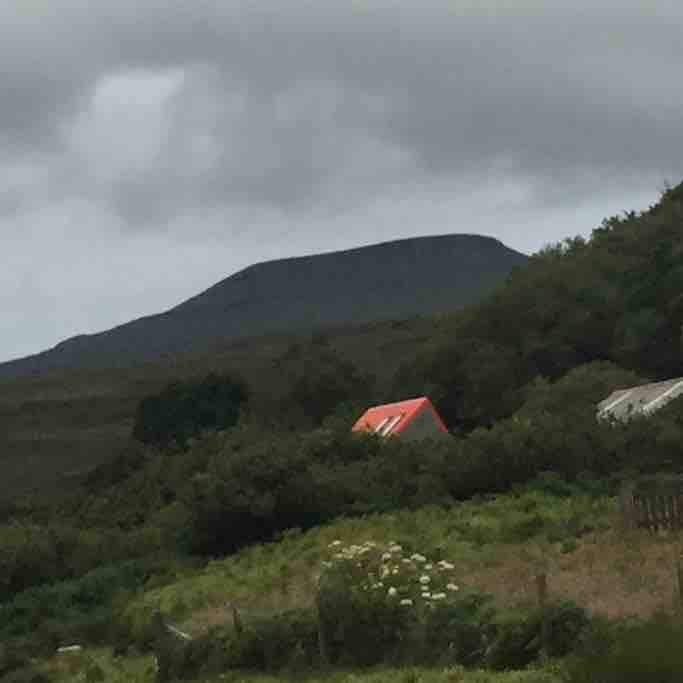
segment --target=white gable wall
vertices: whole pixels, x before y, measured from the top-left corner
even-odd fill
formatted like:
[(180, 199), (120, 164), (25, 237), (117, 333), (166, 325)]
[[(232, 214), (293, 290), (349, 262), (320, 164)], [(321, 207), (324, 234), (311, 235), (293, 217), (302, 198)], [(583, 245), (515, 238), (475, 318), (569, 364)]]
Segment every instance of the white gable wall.
[(398, 435), (400, 438), (408, 440), (417, 440), (427, 438), (436, 438), (449, 437), (448, 433), (442, 432), (430, 408), (425, 408), (409, 423), (405, 430)]

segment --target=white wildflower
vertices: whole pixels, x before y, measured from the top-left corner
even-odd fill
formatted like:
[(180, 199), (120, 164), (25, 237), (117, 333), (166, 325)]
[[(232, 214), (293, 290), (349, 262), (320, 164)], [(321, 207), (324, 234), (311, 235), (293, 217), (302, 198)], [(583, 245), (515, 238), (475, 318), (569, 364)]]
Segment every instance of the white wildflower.
[(403, 549), (401, 545), (397, 544), (391, 544), (389, 547), (389, 551), (393, 553), (397, 553), (402, 551)]
[(431, 593), (429, 592), (422, 592), (421, 595), (424, 598), (428, 599), (431, 597)]
[(343, 543), (339, 540), (334, 540), (336, 541), (331, 542), (328, 547), (337, 547), (341, 545)]
[(424, 566), (425, 570), (431, 570), (433, 567), (434, 566), (430, 563), (429, 563)]
[(454, 569), (454, 565), (444, 560), (443, 560), (439, 562), (439, 564), (443, 569), (450, 570)]
[(433, 593), (431, 596), (432, 599), (436, 600), (440, 600), (446, 598), (446, 594), (441, 592), (442, 593)]
[(459, 586), (456, 586), (458, 585), (452, 583), (448, 583), (446, 587), (449, 591), (457, 591), (459, 590)]
[(408, 558), (403, 558), (402, 561), (403, 563), (408, 564), (412, 564), (412, 560)]
[(387, 592), (389, 596), (395, 596), (397, 593), (397, 589), (393, 586), (389, 588)]
[(409, 599), (405, 598), (407, 599), (402, 599), (399, 604), (402, 605), (408, 606), (412, 606), (413, 605), (413, 601), (410, 599)]
[(395, 575), (399, 573), (399, 569), (396, 567), (391, 571), (392, 575)]
[(426, 575), (422, 575), (419, 579), (419, 582), (424, 585), (427, 584), (431, 581), (431, 578), (430, 577)]
[(391, 553), (383, 553), (381, 557), (382, 560), (385, 561), (391, 560), (392, 556)]
[(410, 560), (411, 559), (418, 562), (426, 562), (426, 557), (417, 553), (416, 553), (412, 555), (411, 556)]

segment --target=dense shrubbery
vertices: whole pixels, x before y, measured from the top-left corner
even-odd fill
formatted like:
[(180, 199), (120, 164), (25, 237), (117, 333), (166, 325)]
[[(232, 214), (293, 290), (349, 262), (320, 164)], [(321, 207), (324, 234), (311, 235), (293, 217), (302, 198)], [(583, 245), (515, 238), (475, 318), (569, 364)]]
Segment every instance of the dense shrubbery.
[(273, 396), (270, 401), (260, 407), (260, 413), (269, 412), (269, 421), (277, 425), (300, 429), (320, 426), (324, 420), (338, 411), (346, 412), (344, 406), (362, 407), (373, 400), (376, 390), (376, 380), (372, 375), (360, 371), (357, 367), (334, 350), (324, 336), (314, 335), (309, 342), (293, 344), (279, 357), (274, 360), (272, 369), (285, 387), (284, 391)]
[(553, 385), (541, 382), (531, 392), (522, 410), (489, 429), (477, 429), (466, 437), (444, 442), (409, 443), (328, 430), (266, 438), (254, 443), (229, 436), (210, 458), (206, 468), (184, 489), (180, 499), (191, 520), (187, 528), (192, 550), (212, 554), (229, 551), (246, 543), (261, 540), (289, 527), (308, 528), (339, 515), (358, 514), (465, 499), (477, 494), (505, 491), (551, 470), (567, 480), (609, 478), (625, 468), (682, 470), (683, 464), (683, 422), (678, 401), (648, 420), (615, 426), (595, 420), (595, 395), (604, 396), (617, 381), (633, 381), (632, 374), (601, 364), (575, 370)]
[(184, 446), (189, 438), (198, 436), (202, 431), (212, 429), (225, 429), (235, 424), (239, 417), (241, 408), (248, 398), (248, 391), (245, 382), (234, 376), (220, 375), (212, 373), (200, 380), (176, 382), (169, 385), (159, 394), (148, 397), (141, 401), (136, 414), (133, 436), (139, 441), (149, 444), (167, 444), (173, 441)]
[[(309, 528), (342, 515), (354, 515), (463, 500), (475, 495), (506, 491), (550, 471), (558, 475), (546, 485), (563, 487), (562, 480), (592, 482), (615, 477), (623, 469), (683, 471), (683, 417), (678, 400), (648, 419), (615, 426), (595, 420), (595, 403), (615, 386), (632, 383), (636, 377), (609, 364), (599, 363), (577, 368), (555, 383), (539, 380), (527, 389), (525, 403), (513, 416), (488, 429), (480, 428), (449, 441), (413, 443), (350, 433), (346, 422), (336, 424), (332, 415), (323, 428), (308, 432), (281, 433), (246, 424), (199, 440), (190, 449), (141, 454), (136, 468), (126, 464), (127, 475), (122, 481), (115, 467), (111, 471), (112, 484), (100, 476), (94, 492), (63, 508), (64, 516), (94, 529), (59, 535), (38, 525), (0, 528), (6, 551), (11, 548), (9, 569), (3, 576), (7, 592), (45, 581), (77, 575), (97, 565), (103, 557), (112, 562), (163, 548), (207, 555), (229, 553), (247, 544), (266, 540), (289, 528)], [(599, 485), (596, 494), (609, 491)]]
[(1, 606), (0, 641), (6, 643), (31, 636), (33, 646), (47, 645), (49, 651), (59, 644), (70, 641), (100, 642), (109, 638), (115, 625), (116, 601), (134, 594), (144, 587), (147, 580), (153, 576), (158, 584), (173, 579), (180, 566), (177, 562), (145, 559), (108, 566), (103, 566), (77, 579), (53, 583), (20, 592)]
[(682, 185), (665, 193), (658, 205), (639, 215), (633, 212), (605, 220), (588, 241), (577, 237), (547, 248), (532, 256), (526, 266), (515, 270), (494, 294), (455, 317), (452, 338), (431, 344), (414, 359), (407, 360), (394, 381), (395, 392), (430, 393), (449, 426), (467, 430), (491, 424), (515, 411), (524, 401), (519, 389), (538, 376), (555, 380), (573, 368), (593, 361), (607, 360), (656, 380), (681, 375), (681, 328), (683, 324), (683, 266), (683, 234), (680, 229), (683, 218)]
[(480, 428), (446, 442), (412, 443), (349, 433), (348, 421), (329, 417), (324, 428), (308, 432), (281, 433), (247, 425), (200, 440), (187, 451), (172, 451), (140, 457), (139, 466), (122, 481), (114, 471), (109, 487), (104, 479), (98, 482), (96, 492), (69, 508), (68, 514), (86, 523), (132, 529), (146, 524), (150, 537), (169, 547), (180, 545), (191, 552), (214, 555), (232, 551), (248, 543), (262, 541), (290, 527), (309, 528), (340, 515), (350, 515), (466, 499), (474, 495), (504, 491), (531, 480), (543, 472), (553, 471), (566, 480), (610, 478), (624, 468), (638, 468), (643, 471), (683, 469), (683, 420), (678, 401), (650, 418), (615, 427), (595, 420), (595, 403), (616, 386), (638, 381), (635, 376), (604, 362), (577, 368), (555, 383), (539, 380), (526, 390), (526, 402), (513, 416), (488, 429)]
[(150, 528), (141, 528), (125, 534), (114, 529), (103, 529), (91, 530), (56, 524), (45, 526), (21, 522), (16, 522), (0, 526), (0, 601), (6, 600), (19, 592), (36, 585), (80, 576), (104, 564), (119, 562), (129, 558), (152, 556), (160, 550), (160, 540), (156, 531)]

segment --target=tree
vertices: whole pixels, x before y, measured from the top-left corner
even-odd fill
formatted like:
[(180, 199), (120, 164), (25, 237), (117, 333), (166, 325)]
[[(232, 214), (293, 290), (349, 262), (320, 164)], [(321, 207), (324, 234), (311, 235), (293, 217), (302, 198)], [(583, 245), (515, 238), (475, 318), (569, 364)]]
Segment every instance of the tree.
[(186, 445), (189, 438), (198, 436), (204, 430), (229, 428), (237, 423), (242, 408), (248, 399), (249, 393), (246, 383), (236, 376), (211, 373), (201, 380), (178, 382), (173, 382), (158, 394), (143, 399), (138, 406), (133, 433), (135, 439), (148, 444), (167, 444), (175, 440), (182, 446)]
[(375, 386), (375, 377), (362, 372), (352, 363), (341, 356), (327, 343), (314, 339), (311, 343), (292, 345), (274, 364), (285, 380), (285, 389), (279, 401), (281, 414), (296, 426), (319, 426), (325, 418), (335, 413), (338, 408), (347, 403), (358, 404), (371, 399)]

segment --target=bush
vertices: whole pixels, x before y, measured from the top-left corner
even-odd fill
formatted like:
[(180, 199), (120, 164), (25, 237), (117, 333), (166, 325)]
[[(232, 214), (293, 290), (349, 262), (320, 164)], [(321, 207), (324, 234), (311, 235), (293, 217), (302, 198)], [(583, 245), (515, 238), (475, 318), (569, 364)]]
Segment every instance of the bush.
[(318, 632), (316, 616), (311, 610), (297, 609), (255, 620), (247, 624), (241, 632), (236, 632), (231, 628), (215, 628), (205, 635), (192, 641), (185, 643), (169, 635), (159, 635), (158, 630), (153, 642), (153, 648), (159, 665), (159, 680), (164, 681), (192, 676), (212, 674), (230, 669), (277, 672), (282, 670), (293, 671), (309, 670), (319, 664)]
[(515, 610), (502, 615), (496, 621), (496, 635), (486, 655), (486, 663), (494, 669), (518, 668), (526, 666), (537, 659), (542, 653), (551, 657), (563, 657), (570, 653), (589, 623), (588, 615), (583, 609), (567, 601), (531, 611)]
[(334, 663), (347, 666), (376, 664), (381, 662), (398, 664), (447, 662), (474, 663), (481, 659), (488, 643), (491, 614), (486, 597), (471, 593), (458, 584), (456, 565), (444, 560), (435, 563), (419, 553), (407, 554), (399, 544), (380, 545), (369, 541), (359, 546), (343, 547), (338, 541), (331, 544), (332, 556), (324, 565), (320, 579), (319, 598), (320, 624), (329, 659)]
[(225, 429), (237, 423), (242, 407), (248, 399), (248, 388), (243, 380), (234, 376), (222, 375), (211, 373), (201, 380), (170, 383), (161, 393), (143, 399), (138, 406), (132, 437), (146, 444), (168, 444), (174, 440), (184, 447), (190, 438), (198, 436), (202, 431), (212, 429)]
[(584, 644), (582, 656), (576, 659), (569, 668), (569, 683), (679, 683), (683, 678), (683, 650), (680, 645), (683, 640), (683, 624), (669, 617), (660, 616), (644, 623), (638, 623), (617, 629), (598, 628)]
[(475, 593), (465, 595), (453, 604), (441, 605), (427, 612), (424, 627), (424, 638), (426, 645), (421, 659), (429, 663), (450, 664), (458, 664), (466, 666), (474, 666), (483, 662), (488, 646), (494, 636), (493, 616), (495, 612), (489, 596)]

